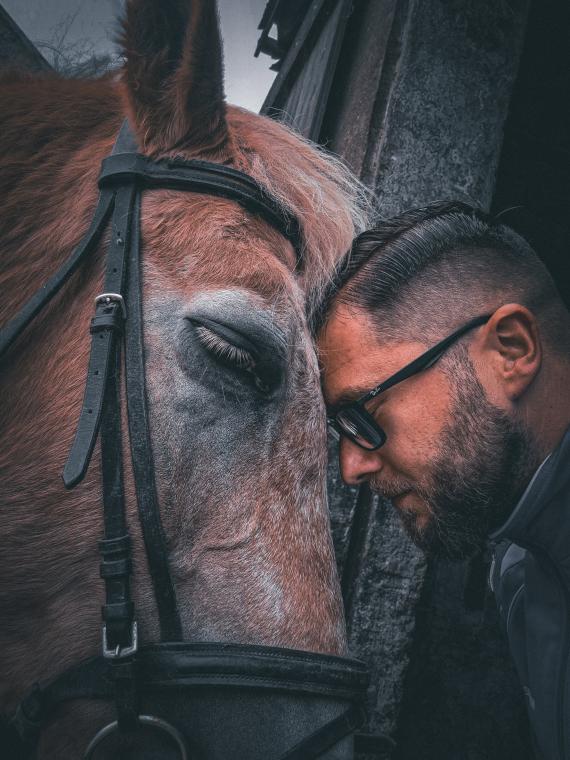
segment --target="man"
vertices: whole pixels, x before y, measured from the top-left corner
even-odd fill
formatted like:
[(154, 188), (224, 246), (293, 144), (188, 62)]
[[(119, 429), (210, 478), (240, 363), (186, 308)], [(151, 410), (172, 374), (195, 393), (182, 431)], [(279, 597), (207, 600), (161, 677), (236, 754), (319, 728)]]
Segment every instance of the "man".
[(441, 203), (404, 213), (358, 236), (331, 298), (326, 299), (320, 318), (319, 345), (330, 425), (340, 434), (340, 467), (345, 482), (355, 485), (368, 481), (372, 489), (391, 499), (412, 539), (427, 551), (462, 559), (481, 548), (489, 536), (497, 543), (491, 581), (525, 693), (538, 752), (544, 760), (570, 760), (570, 317), (550, 276), (529, 245), (510, 229), (459, 203)]

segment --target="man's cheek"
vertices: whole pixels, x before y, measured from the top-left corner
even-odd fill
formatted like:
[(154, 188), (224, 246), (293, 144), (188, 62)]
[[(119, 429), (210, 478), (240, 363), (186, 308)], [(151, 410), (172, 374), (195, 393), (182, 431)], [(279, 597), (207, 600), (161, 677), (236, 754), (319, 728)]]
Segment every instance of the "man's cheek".
[(422, 486), (429, 480), (431, 465), (437, 454), (437, 438), (428, 434), (422, 426), (421, 422), (417, 424), (413, 415), (402, 415), (400, 421), (394, 424), (392, 435), (388, 435), (387, 442), (383, 448), (385, 457), (392, 465), (394, 470), (397, 474)]
[(438, 457), (441, 434), (450, 415), (450, 398), (448, 386), (443, 377), (423, 375), (421, 386), (418, 382), (412, 382), (407, 388), (405, 383), (391, 390), (389, 399), (378, 409), (377, 420), (386, 432), (387, 440), (381, 450), (381, 455), (391, 474), (414, 482), (420, 487), (430, 487), (433, 481), (432, 475), (433, 463)]

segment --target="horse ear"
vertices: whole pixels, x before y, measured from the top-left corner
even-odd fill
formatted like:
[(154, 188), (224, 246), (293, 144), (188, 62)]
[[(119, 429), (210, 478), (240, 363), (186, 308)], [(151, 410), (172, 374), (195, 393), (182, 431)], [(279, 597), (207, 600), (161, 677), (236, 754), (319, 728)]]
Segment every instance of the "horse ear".
[(152, 152), (157, 152), (183, 146), (206, 150), (221, 147), (227, 136), (223, 82), (223, 59), (216, 0), (127, 0), (121, 40), (126, 61), (124, 76), (132, 124), (142, 147)]

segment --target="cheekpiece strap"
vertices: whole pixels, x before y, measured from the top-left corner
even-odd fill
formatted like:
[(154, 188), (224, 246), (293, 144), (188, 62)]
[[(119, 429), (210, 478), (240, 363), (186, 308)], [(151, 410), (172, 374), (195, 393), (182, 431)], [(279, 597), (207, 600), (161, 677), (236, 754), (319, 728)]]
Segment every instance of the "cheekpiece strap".
[[(104, 292), (97, 297), (95, 315), (91, 323), (91, 352), (83, 402), (76, 434), (63, 474), (64, 485), (71, 489), (82, 480), (88, 468), (102, 421), (107, 419), (102, 428), (103, 490), (106, 537), (101, 543), (102, 555), (101, 573), (106, 582), (106, 603), (103, 608), (103, 649), (110, 657), (116, 648), (123, 661), (135, 645), (137, 635), (133, 607), (127, 590), (131, 556), (127, 553), (115, 553), (111, 560), (107, 553), (108, 539), (115, 539), (126, 533), (124, 515), (121, 449), (119, 386), (120, 348), (124, 332), (126, 351), (126, 380), (129, 435), (139, 515), (157, 608), (162, 640), (178, 641), (182, 639), (182, 628), (169, 566), (166, 540), (160, 517), (150, 439), (146, 392), (142, 306), (142, 282), (140, 270), (140, 195), (145, 186), (134, 172), (115, 173), (106, 191), (115, 195), (110, 247), (107, 256)], [(136, 145), (127, 123), (122, 128), (112, 155), (108, 160), (119, 166), (132, 162)], [(127, 666), (122, 668), (126, 675), (122, 682), (129, 683)]]
[(149, 569), (158, 612), (161, 641), (181, 641), (183, 637), (181, 623), (174, 586), (169, 567), (167, 541), (163, 530), (157, 492), (152, 451), (146, 385), (142, 300), (142, 279), (140, 255), (140, 194), (138, 194), (134, 210), (128, 274), (128, 300), (129, 320), (125, 341), (126, 391), (131, 457), (138, 508), (139, 519), (143, 534)]
[(281, 756), (280, 760), (305, 760), (309, 758), (317, 758), (324, 752), (363, 725), (367, 715), (364, 708), (358, 705), (351, 705), (347, 710), (324, 726), (318, 729), (300, 742), (290, 750)]
[(110, 243), (107, 259), (104, 292), (95, 298), (95, 313), (91, 323), (91, 349), (85, 391), (76, 434), (63, 473), (64, 486), (69, 489), (77, 485), (83, 478), (87, 470), (95, 444), (101, 420), (105, 391), (109, 378), (115, 347), (115, 342), (122, 332), (126, 313), (124, 287), (131, 222), (136, 190), (131, 184), (116, 189)]

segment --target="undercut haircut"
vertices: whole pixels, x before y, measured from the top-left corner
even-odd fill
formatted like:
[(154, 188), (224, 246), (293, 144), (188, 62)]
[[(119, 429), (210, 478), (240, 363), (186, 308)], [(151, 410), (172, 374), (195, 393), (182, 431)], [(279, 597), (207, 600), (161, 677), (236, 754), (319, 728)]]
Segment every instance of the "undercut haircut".
[(314, 325), (316, 330), (323, 326), (330, 312), (339, 304), (365, 311), (372, 319), (383, 342), (421, 341), (427, 344), (438, 341), (471, 318), (493, 312), (505, 303), (519, 303), (534, 313), (538, 321), (542, 339), (555, 352), (570, 356), (570, 316), (547, 269), (527, 242), (511, 228), (481, 211), (461, 202), (439, 202), (424, 207), (410, 210), (380, 223), (358, 236), (325, 297)]

